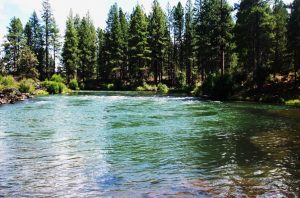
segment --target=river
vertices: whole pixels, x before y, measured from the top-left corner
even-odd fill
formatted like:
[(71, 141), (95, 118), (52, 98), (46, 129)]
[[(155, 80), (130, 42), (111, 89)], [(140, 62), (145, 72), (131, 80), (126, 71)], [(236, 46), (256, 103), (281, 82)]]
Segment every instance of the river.
[(191, 97), (159, 96), (134, 92), (80, 92), (71, 96), (54, 96), (40, 97), (12, 105), (0, 105), (0, 197), (230, 197), (273, 197), (296, 197), (300, 195), (300, 109), (285, 106), (235, 102), (225, 102), (203, 101)]

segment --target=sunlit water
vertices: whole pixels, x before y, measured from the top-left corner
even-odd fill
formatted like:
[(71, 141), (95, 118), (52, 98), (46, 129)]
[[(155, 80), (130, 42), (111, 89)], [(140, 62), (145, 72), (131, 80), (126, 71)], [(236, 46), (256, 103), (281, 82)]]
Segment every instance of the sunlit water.
[(0, 105), (0, 197), (230, 197), (256, 196), (267, 197), (298, 197), (300, 190), (300, 110), (293, 107), (253, 104), (210, 102), (197, 100), (193, 98), (153, 96), (149, 95), (139, 96), (132, 92), (83, 92), (73, 96), (53, 96), (37, 98), (13, 105)]

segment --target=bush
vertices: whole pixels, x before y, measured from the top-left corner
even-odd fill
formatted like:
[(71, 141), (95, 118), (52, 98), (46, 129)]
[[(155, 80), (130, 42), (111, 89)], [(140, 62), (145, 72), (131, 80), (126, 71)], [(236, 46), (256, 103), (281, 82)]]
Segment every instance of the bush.
[(13, 76), (8, 75), (10, 76), (5, 76), (0, 78), (0, 87), (1, 89), (8, 88), (16, 88), (16, 89), (18, 88), (18, 84), (13, 77)]
[(193, 96), (197, 97), (201, 96), (201, 87), (200, 86), (196, 86), (193, 90), (192, 92)]
[(300, 106), (300, 100), (298, 99), (294, 99), (296, 100), (289, 100), (285, 102), (286, 105), (295, 106)]
[(202, 93), (205, 95), (209, 95), (209, 96), (213, 93), (213, 89), (215, 85), (215, 76), (213, 75), (209, 75), (205, 80), (202, 85)]
[(232, 94), (233, 88), (233, 84), (231, 76), (227, 74), (223, 74), (225, 75), (211, 75), (207, 77), (202, 86), (202, 91), (204, 95), (208, 95), (210, 97), (214, 99), (226, 100)]
[(36, 90), (35, 93), (35, 95), (40, 96), (45, 96), (50, 94), (47, 92), (48, 91), (43, 90)]
[(136, 91), (157, 91), (157, 87), (154, 85), (150, 85), (145, 82), (144, 81), (143, 85), (136, 88)]
[(19, 84), (19, 91), (23, 93), (33, 93), (35, 90), (34, 80), (30, 79), (22, 79)]
[(176, 77), (176, 83), (178, 88), (181, 89), (185, 89), (186, 85), (186, 76), (185, 72), (177, 72)]
[(48, 93), (52, 94), (56, 94), (60, 93), (59, 90), (59, 86), (57, 82), (51, 81), (45, 81), (44, 80), (43, 85), (46, 89)]
[(77, 80), (76, 79), (72, 79), (69, 84), (69, 88), (72, 90), (79, 90), (79, 86)]
[(51, 78), (51, 82), (52, 81), (60, 83), (63, 83), (64, 81), (65, 80), (61, 77), (62, 76), (58, 74), (54, 74)]
[(159, 83), (157, 87), (157, 92), (164, 94), (167, 94), (169, 91), (169, 87), (168, 89), (167, 85), (160, 83)]
[(45, 81), (44, 80), (43, 85), (46, 89), (47, 92), (51, 94), (54, 94), (65, 93), (69, 92), (69, 90), (66, 85), (61, 82), (49, 81)]
[(106, 84), (101, 84), (100, 87), (101, 90), (105, 90), (109, 91), (114, 90), (115, 86), (114, 88), (114, 84), (110, 83)]

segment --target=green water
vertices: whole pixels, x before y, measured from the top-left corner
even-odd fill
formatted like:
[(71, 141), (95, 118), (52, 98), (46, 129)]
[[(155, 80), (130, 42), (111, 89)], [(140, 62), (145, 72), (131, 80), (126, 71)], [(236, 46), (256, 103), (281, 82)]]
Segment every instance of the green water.
[(147, 95), (139, 96), (133, 92), (82, 92), (73, 96), (53, 96), (37, 98), (13, 105), (0, 105), (0, 197), (199, 197), (241, 197), (245, 196), (254, 197), (294, 197), (299, 196), (300, 190), (300, 109), (282, 106), (236, 103), (206, 102), (192, 98), (174, 97), (163, 97)]

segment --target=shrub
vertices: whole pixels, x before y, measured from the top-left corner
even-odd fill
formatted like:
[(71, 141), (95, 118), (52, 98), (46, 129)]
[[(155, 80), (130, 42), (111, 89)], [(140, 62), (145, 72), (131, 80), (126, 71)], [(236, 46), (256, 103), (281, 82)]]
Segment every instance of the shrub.
[(193, 90), (192, 92), (193, 96), (194, 96), (198, 97), (201, 96), (201, 87), (200, 86), (196, 86)]
[(228, 99), (228, 98), (232, 93), (233, 88), (233, 84), (231, 76), (227, 74), (223, 74), (225, 75), (211, 75), (207, 77), (202, 86), (202, 90), (203, 94), (207, 95), (214, 99), (218, 99), (223, 100)]
[(209, 75), (205, 80), (202, 85), (202, 93), (205, 95), (210, 95), (212, 94), (215, 83), (215, 77), (213, 75)]
[(108, 90), (109, 91), (114, 90), (115, 86), (114, 88), (114, 84), (110, 83), (106, 84), (104, 84), (100, 85), (100, 89), (103, 90)]
[(150, 85), (145, 82), (144, 81), (143, 85), (136, 88), (136, 91), (157, 91), (157, 87), (154, 85)]
[(46, 89), (48, 93), (52, 94), (56, 94), (60, 93), (59, 90), (60, 90), (59, 83), (52, 81), (45, 81), (44, 80), (43, 85)]
[(215, 85), (214, 87), (212, 96), (217, 99), (220, 99), (225, 100), (223, 99), (228, 99), (231, 94), (232, 94), (233, 86), (232, 79), (230, 75), (226, 74), (222, 75), (224, 76), (218, 76), (215, 80)]
[(54, 94), (65, 93), (69, 92), (69, 90), (65, 84), (61, 82), (49, 81), (48, 82), (47, 80), (43, 82), (43, 86), (45, 87), (47, 92), (50, 94)]
[(176, 81), (177, 87), (181, 89), (185, 89), (186, 85), (186, 76), (185, 72), (180, 72), (182, 71), (178, 72), (177, 71), (176, 77)]
[(0, 84), (2, 88), (2, 89), (7, 88), (16, 88), (16, 89), (18, 88), (18, 84), (13, 77), (14, 76), (12, 76), (8, 75), (10, 76), (5, 76), (0, 78)]
[(35, 95), (40, 96), (45, 96), (50, 94), (47, 92), (48, 91), (43, 90), (36, 90), (35, 93)]
[(23, 93), (33, 93), (35, 90), (34, 80), (30, 79), (22, 79), (19, 84), (19, 91)]
[(72, 90), (78, 90), (79, 88), (79, 87), (78, 83), (76, 79), (72, 79), (69, 84), (69, 88)]
[(169, 91), (169, 87), (168, 89), (167, 85), (160, 83), (159, 83), (157, 87), (157, 92), (164, 94), (167, 94)]
[(294, 99), (296, 100), (289, 100), (284, 103), (287, 105), (296, 106), (300, 106), (300, 100), (298, 99)]
[(61, 77), (62, 76), (58, 74), (54, 74), (51, 78), (51, 82), (52, 81), (60, 83), (63, 83), (64, 81), (65, 80)]

